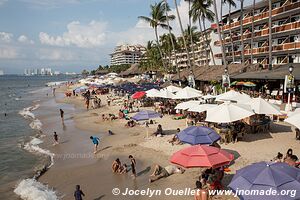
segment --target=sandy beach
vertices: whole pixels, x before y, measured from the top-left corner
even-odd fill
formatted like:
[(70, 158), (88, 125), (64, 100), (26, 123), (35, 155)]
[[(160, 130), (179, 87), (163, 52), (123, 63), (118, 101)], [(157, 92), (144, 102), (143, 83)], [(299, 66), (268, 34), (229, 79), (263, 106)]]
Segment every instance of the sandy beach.
[[(174, 120), (168, 115), (156, 120), (157, 124), (151, 125), (148, 129), (143, 125), (130, 128), (125, 127), (126, 120), (122, 119), (111, 121), (102, 121), (101, 115), (111, 113), (117, 114), (120, 106), (106, 106), (106, 95), (101, 96), (103, 106), (98, 109), (85, 110), (83, 98), (77, 97), (67, 98), (60, 94), (56, 98), (42, 104), (40, 110), (37, 114), (43, 123), (43, 131), (46, 135), (44, 147), (55, 154), (54, 165), (38, 180), (55, 190), (58, 196), (65, 200), (74, 199), (73, 194), (75, 185), (79, 184), (86, 195), (84, 199), (148, 199), (150, 196), (114, 196), (111, 191), (118, 187), (122, 193), (127, 189), (164, 190), (168, 188), (176, 189), (195, 188), (195, 182), (199, 177), (200, 169), (187, 169), (184, 174), (176, 174), (149, 184), (148, 179), (155, 163), (164, 166), (170, 165), (169, 158), (175, 152), (189, 145), (171, 145), (168, 141), (175, 133), (177, 128), (185, 129), (185, 120)], [(278, 151), (284, 153), (291, 147), (296, 155), (300, 155), (299, 141), (295, 141), (295, 135), (291, 126), (282, 122), (272, 124), (270, 133), (249, 134), (240, 142), (221, 145), (223, 149), (230, 150), (235, 156), (234, 164), (230, 166), (231, 171), (225, 175), (223, 184), (227, 186), (236, 170), (252, 163), (260, 161), (269, 161), (275, 157)], [(121, 162), (129, 164), (128, 155), (133, 155), (137, 161), (137, 178), (133, 180), (130, 173), (122, 175), (112, 174), (111, 165), (116, 158), (120, 158)], [(92, 143), (89, 138), (91, 135), (101, 137), (100, 150), (94, 156)], [(146, 138), (147, 134), (154, 132), (158, 123), (162, 126), (167, 135), (163, 137), (152, 137)], [(193, 196), (175, 195), (171, 196), (159, 195), (153, 199), (193, 199)], [(54, 130), (58, 133), (60, 144), (54, 146), (52, 136)], [(59, 107), (65, 111), (65, 120), (63, 124), (59, 116)], [(231, 196), (216, 196), (212, 199), (238, 199)], [(108, 130), (112, 131), (115, 135), (108, 135)], [(60, 93), (67, 89), (61, 88)], [(44, 114), (41, 110), (47, 110)]]

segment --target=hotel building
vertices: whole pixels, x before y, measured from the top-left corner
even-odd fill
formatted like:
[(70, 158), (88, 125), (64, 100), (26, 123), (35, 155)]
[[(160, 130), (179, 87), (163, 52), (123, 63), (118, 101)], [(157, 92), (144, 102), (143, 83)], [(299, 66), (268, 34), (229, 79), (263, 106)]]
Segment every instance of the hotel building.
[[(235, 11), (227, 15), (223, 16), (220, 25), (222, 34), (224, 38), (222, 39), (224, 44), (226, 61), (229, 63), (235, 62), (240, 63), (244, 60), (245, 65), (258, 63), (263, 68), (268, 68), (270, 65), (274, 67), (275, 66), (291, 63), (300, 63), (300, 0), (271, 0), (271, 20), (269, 20), (269, 1), (261, 1), (256, 3), (255, 8), (252, 5), (244, 8), (243, 13), (242, 21), (240, 20), (241, 16), (241, 10)], [(222, 60), (222, 53), (220, 53), (215, 55), (216, 58)], [(213, 44), (219, 47), (221, 46), (221, 42), (217, 40)], [(270, 21), (271, 23), (271, 42), (269, 41)], [(212, 23), (212, 28), (216, 30), (216, 25)], [(269, 62), (269, 56), (271, 53), (272, 60)], [(244, 50), (242, 53), (242, 42), (243, 41)], [(242, 25), (242, 36), (241, 33), (241, 23)], [(270, 44), (272, 47), (268, 48)]]
[(142, 55), (146, 52), (146, 48), (140, 45), (119, 45), (121, 46), (117, 46), (112, 54), (110, 54), (111, 58), (111, 65), (134, 64), (139, 63), (141, 60)]
[[(189, 48), (189, 56), (192, 64), (196, 65), (194, 66), (214, 65), (214, 63), (217, 65), (222, 65), (222, 60), (215, 58), (214, 61), (210, 49), (211, 46), (213, 54), (214, 55), (222, 52), (220, 46), (215, 46), (214, 43), (217, 39), (218, 35), (211, 29), (207, 29), (201, 33), (196, 33), (200, 40), (196, 42), (193, 47), (194, 47), (194, 55), (191, 48)], [(181, 52), (176, 53), (177, 62), (178, 68), (183, 69), (188, 67), (188, 63), (187, 54), (185, 50), (186, 49), (181, 49)], [(173, 53), (170, 61), (169, 57), (164, 58), (165, 62), (172, 62), (172, 66), (176, 66), (176, 62), (175, 58), (174, 53)], [(195, 62), (194, 60), (195, 57)]]

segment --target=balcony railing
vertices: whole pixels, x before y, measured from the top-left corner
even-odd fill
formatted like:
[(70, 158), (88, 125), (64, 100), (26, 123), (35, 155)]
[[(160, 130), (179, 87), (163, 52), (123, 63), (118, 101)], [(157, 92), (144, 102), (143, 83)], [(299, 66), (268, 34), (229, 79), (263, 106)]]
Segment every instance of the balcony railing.
[[(272, 52), (284, 51), (288, 51), (298, 49), (300, 49), (300, 42), (294, 42), (290, 43), (286, 43), (275, 46), (272, 47)], [(267, 45), (266, 47), (262, 47), (250, 49), (244, 49), (244, 55), (251, 55), (251, 49), (253, 54), (253, 55), (258, 54), (267, 53), (269, 52), (269, 48)], [(236, 56), (241, 56), (241, 51), (235, 51), (234, 54)], [(227, 58), (232, 56), (232, 52), (228, 52), (225, 54)], [(219, 54), (215, 54), (215, 57), (218, 58), (222, 58), (222, 54), (221, 53)]]
[[(274, 27), (272, 29), (272, 34), (286, 31), (300, 29), (300, 21), (296, 21), (298, 22), (294, 22), (286, 24), (280, 25), (282, 26)], [(267, 36), (269, 33), (269, 28), (265, 28), (267, 29), (263, 29), (254, 33), (254, 38), (257, 37)], [(252, 34), (250, 33), (243, 35), (243, 40), (251, 38)], [(233, 42), (241, 40), (241, 37), (239, 36), (234, 36), (233, 35), (232, 40)], [(222, 41), (225, 43), (230, 43), (231, 41), (231, 39), (229, 38), (226, 39)], [(216, 41), (215, 40), (214, 45), (219, 46), (221, 45), (221, 43), (220, 41)]]
[[(273, 9), (272, 12), (272, 16), (275, 16), (281, 13), (285, 12), (298, 8), (300, 8), (300, 2), (297, 2), (287, 5), (277, 8)], [(267, 19), (269, 16), (269, 11), (268, 11), (261, 13), (255, 16), (254, 17), (254, 22), (258, 21), (259, 20)], [(234, 28), (236, 28), (240, 26), (240, 21), (236, 22), (234, 22), (230, 24), (224, 26), (220, 28), (224, 31)], [(247, 25), (252, 23), (252, 16), (250, 16), (243, 19), (243, 25)]]

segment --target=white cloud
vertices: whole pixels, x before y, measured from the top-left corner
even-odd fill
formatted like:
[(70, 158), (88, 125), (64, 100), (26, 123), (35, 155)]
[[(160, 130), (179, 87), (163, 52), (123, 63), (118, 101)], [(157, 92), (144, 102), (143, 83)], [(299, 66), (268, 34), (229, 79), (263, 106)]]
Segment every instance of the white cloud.
[(22, 36), (19, 36), (18, 40), (20, 43), (29, 44), (34, 44), (34, 41), (30, 40), (27, 36), (24, 35), (20, 35)]
[(0, 59), (12, 59), (17, 58), (18, 54), (16, 49), (12, 47), (1, 47), (0, 50)]
[(63, 49), (41, 49), (36, 53), (36, 57), (37, 55), (38, 59), (43, 60), (62, 61), (67, 61), (76, 60), (76, 56), (71, 51), (67, 51)]
[(2, 41), (7, 43), (11, 42), (13, 35), (12, 33), (2, 32), (0, 32), (0, 43)]
[(78, 47), (89, 48), (100, 46), (104, 45), (106, 41), (106, 30), (107, 24), (106, 22), (94, 21), (94, 20), (89, 23), (90, 24), (84, 25), (77, 21), (74, 21), (68, 24), (67, 27), (68, 31), (64, 33), (60, 36), (50, 36), (49, 34), (42, 32), (40, 32), (39, 37), (41, 43), (44, 44), (55, 46), (67, 46), (74, 45)]

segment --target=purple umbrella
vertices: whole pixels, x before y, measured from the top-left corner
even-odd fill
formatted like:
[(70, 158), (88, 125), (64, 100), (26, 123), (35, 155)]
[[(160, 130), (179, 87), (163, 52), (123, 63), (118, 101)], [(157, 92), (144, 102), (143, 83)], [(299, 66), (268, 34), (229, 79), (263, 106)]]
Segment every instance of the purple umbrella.
[(202, 144), (211, 144), (219, 140), (220, 140), (221, 137), (212, 129), (207, 127), (195, 126), (191, 126), (178, 133), (177, 135), (180, 141), (186, 143), (193, 145)]
[[(229, 186), (242, 200), (300, 200), (300, 169), (292, 167), (285, 163), (275, 163), (259, 162), (245, 167), (237, 171), (236, 175), (233, 178)], [(288, 191), (291, 193), (284, 195), (282, 195)], [(272, 193), (273, 191), (274, 195), (268, 195), (268, 193)], [(256, 191), (260, 191), (257, 195)], [(249, 194), (245, 194), (246, 192)]]
[(137, 120), (135, 121), (147, 120), (153, 118), (158, 118), (162, 116), (158, 113), (153, 111), (145, 110), (144, 110), (137, 113), (137, 114), (132, 117), (132, 119)]

